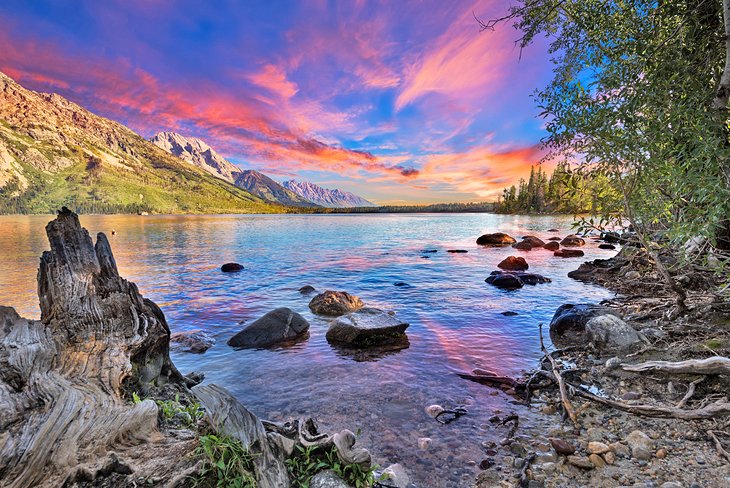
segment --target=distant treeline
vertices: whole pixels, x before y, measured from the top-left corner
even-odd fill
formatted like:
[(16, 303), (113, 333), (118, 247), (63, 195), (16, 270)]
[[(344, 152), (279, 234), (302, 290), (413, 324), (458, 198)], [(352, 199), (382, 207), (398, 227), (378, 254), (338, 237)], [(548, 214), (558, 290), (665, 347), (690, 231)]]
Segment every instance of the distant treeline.
[(495, 203), (489, 202), (475, 202), (473, 203), (444, 203), (424, 205), (390, 205), (374, 207), (332, 208), (320, 208), (312, 209), (312, 213), (446, 213), (495, 212)]
[(518, 184), (504, 189), (495, 207), (496, 213), (511, 213), (530, 214), (534, 213), (567, 214), (598, 213), (605, 204), (608, 196), (616, 192), (611, 180), (606, 175), (599, 172), (585, 172), (571, 169), (568, 163), (560, 163), (549, 176), (540, 165), (532, 166), (529, 180), (520, 179)]

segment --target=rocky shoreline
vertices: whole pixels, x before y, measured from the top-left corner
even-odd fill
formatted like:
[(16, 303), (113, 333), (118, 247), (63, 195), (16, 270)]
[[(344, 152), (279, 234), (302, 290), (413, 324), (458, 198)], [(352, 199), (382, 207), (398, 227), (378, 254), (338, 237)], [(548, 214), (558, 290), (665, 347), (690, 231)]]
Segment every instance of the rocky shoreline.
[[(712, 274), (696, 270), (673, 277), (688, 287), (687, 312), (677, 316), (674, 296), (662, 286), (647, 254), (637, 247), (627, 246), (614, 258), (585, 263), (568, 276), (605, 286), (621, 294), (615, 299), (582, 308), (586, 314), (571, 314), (578, 321), (561, 320), (562, 306), (551, 321), (550, 334), (557, 349), (544, 355), (539, 368), (517, 381), (518, 386), (528, 385), (529, 421), (516, 428), (500, 443), (484, 443), (484, 457), (474, 487), (573, 487), (577, 486), (671, 488), (730, 487), (730, 404), (727, 399), (730, 392), (730, 303), (711, 291)], [(590, 334), (599, 320), (610, 322), (610, 335)], [(566, 385), (567, 406), (557, 386), (556, 372)], [(511, 394), (520, 389), (499, 382), (495, 385)], [(495, 425), (501, 425), (508, 416), (494, 417)], [(616, 323), (628, 328), (616, 336)]]

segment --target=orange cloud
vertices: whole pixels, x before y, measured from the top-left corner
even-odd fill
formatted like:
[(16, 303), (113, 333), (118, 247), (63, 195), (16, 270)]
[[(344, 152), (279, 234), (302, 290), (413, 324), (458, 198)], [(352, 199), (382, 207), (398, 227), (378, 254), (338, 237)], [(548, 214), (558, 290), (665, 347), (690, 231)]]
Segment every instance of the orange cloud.
[(478, 25), (473, 16), (473, 12), (482, 10), (486, 2), (480, 1), (463, 12), (435, 42), (433, 47), (407, 69), (404, 83), (395, 103), (396, 110), (400, 110), (419, 98), (431, 93), (436, 93), (461, 100), (477, 100), (498, 89), (499, 83), (505, 76), (505, 64), (514, 54), (504, 47), (511, 44), (505, 33), (508, 29), (503, 29), (480, 36)]

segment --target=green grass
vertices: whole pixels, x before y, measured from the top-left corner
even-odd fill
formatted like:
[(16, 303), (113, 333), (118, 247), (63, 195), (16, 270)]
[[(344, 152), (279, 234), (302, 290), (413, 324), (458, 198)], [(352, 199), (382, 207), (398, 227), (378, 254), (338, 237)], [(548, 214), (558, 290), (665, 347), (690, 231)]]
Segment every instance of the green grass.
[(242, 445), (238, 440), (228, 436), (210, 434), (199, 437), (200, 443), (194, 454), (202, 460), (202, 467), (193, 481), (194, 487), (209, 488), (253, 488), (257, 486), (254, 472), (253, 457)]
[(53, 213), (61, 207), (66, 206), (81, 213), (136, 213), (144, 211), (151, 213), (284, 213), (292, 210), (285, 207), (268, 203), (250, 193), (161, 151), (150, 147), (151, 143), (139, 138), (132, 139), (134, 158), (127, 154), (99, 147), (88, 141), (83, 143), (84, 149), (98, 156), (106, 153), (123, 160), (130, 170), (104, 162), (98, 170), (88, 170), (87, 165), (89, 157), (80, 146), (56, 146), (42, 142), (37, 144), (27, 136), (12, 130), (5, 122), (0, 133), (0, 138), (10, 147), (21, 153), (29, 147), (34, 147), (51, 160), (62, 157), (72, 160), (75, 164), (52, 174), (18, 161), (30, 186), (18, 195), (19, 187), (0, 188), (0, 213)]

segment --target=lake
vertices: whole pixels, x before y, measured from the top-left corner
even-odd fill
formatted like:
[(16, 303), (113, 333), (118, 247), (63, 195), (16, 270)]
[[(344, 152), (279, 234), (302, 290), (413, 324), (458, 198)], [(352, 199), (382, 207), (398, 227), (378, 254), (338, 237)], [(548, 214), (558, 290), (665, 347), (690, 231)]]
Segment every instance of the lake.
[[(122, 276), (137, 283), (141, 293), (161, 306), (173, 332), (197, 329), (209, 332), (218, 342), (204, 354), (173, 353), (173, 360), (181, 372), (204, 371), (207, 380), (228, 388), (250, 409), (263, 419), (282, 420), (289, 416), (309, 415), (318, 419), (322, 431), (361, 430), (358, 444), (371, 450), (379, 464), (402, 462), (417, 487), (469, 487), (485, 456), (482, 441), (500, 439), (505, 433), (488, 425), (494, 411), (524, 411), (501, 392), (460, 379), (456, 373), (481, 368), (512, 376), (533, 367), (540, 356), (537, 324), (548, 323), (556, 308), (564, 303), (596, 302), (613, 296), (606, 289), (573, 281), (565, 275), (585, 260), (611, 257), (615, 252), (598, 249), (596, 242), (588, 241), (585, 258), (561, 259), (544, 250), (520, 251), (509, 248), (482, 248), (474, 243), (479, 234), (500, 231), (518, 237), (529, 233), (547, 239), (547, 229), (558, 228), (561, 236), (571, 233), (569, 217), (474, 214), (368, 214), (364, 215), (314, 215), (172, 216), (84, 215), (80, 220), (93, 236), (100, 231), (108, 234)], [(325, 339), (328, 322), (311, 314), (308, 299), (297, 291), (306, 284), (320, 290), (343, 290), (360, 296), (367, 305), (393, 311), (409, 324), (410, 348), (364, 361), (330, 346)], [(43, 228), (52, 216), (0, 216), (0, 305), (14, 306), (23, 317), (39, 318), (35, 277), (40, 255), (48, 246)], [(263, 350), (233, 350), (225, 342), (247, 323), (282, 305), (299, 312), (311, 322), (310, 338), (289, 347)], [(551, 278), (553, 282), (511, 291), (498, 290), (483, 281), (507, 255), (524, 255), (533, 271)], [(466, 405), (469, 414), (443, 426), (425, 414), (425, 407), (435, 403), (448, 407)], [(243, 273), (221, 274), (220, 265), (231, 260), (245, 265)], [(421, 436), (433, 439), (429, 450), (418, 449)], [(464, 249), (469, 253), (446, 253), (450, 249)], [(508, 310), (519, 315), (502, 316)]]

